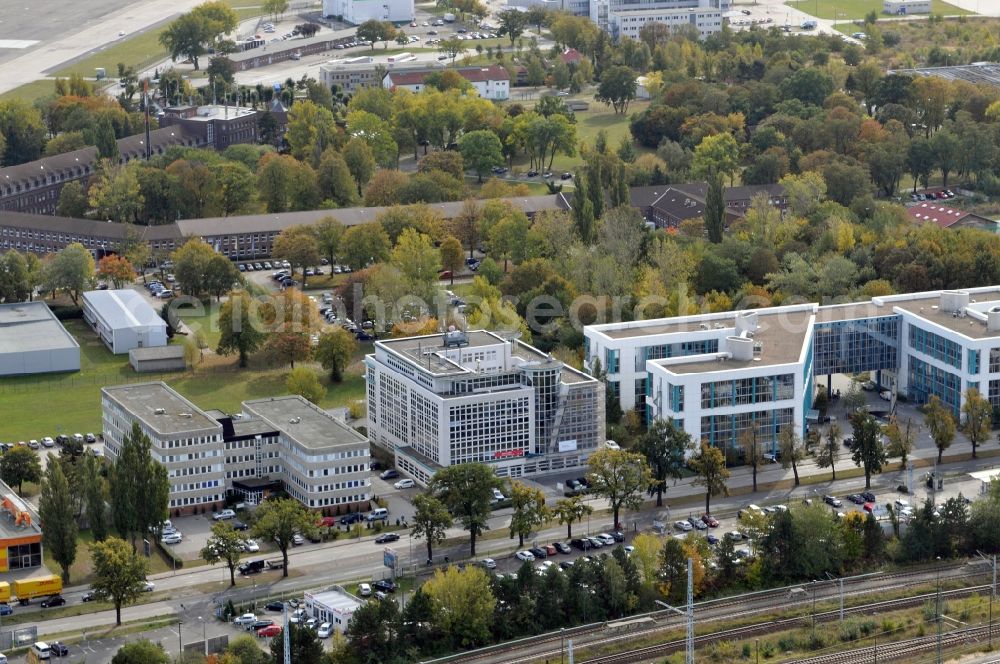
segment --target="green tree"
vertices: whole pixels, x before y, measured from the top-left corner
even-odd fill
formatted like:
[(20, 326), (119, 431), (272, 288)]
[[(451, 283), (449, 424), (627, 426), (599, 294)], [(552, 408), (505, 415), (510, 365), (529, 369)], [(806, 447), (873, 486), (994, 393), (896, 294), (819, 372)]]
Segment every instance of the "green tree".
[(523, 547), (525, 537), (530, 535), (533, 530), (544, 523), (549, 515), (545, 502), (544, 492), (539, 489), (531, 487), (517, 480), (512, 480), (509, 491), (513, 511), (510, 524), (510, 537), (519, 536), (519, 547)]
[(950, 447), (955, 436), (956, 430), (956, 423), (951, 410), (946, 407), (937, 396), (931, 396), (924, 408), (924, 417), (932, 438), (938, 450), (937, 464), (941, 463), (943, 452)]
[(218, 255), (211, 246), (199, 238), (192, 238), (182, 245), (170, 255), (174, 265), (173, 271), (184, 293), (195, 296), (201, 295), (207, 291), (205, 278), (208, 271), (209, 262)]
[(229, 161), (214, 167), (216, 174), (216, 182), (219, 189), (219, 201), (224, 217), (239, 213), (254, 211), (256, 199), (256, 181), (254, 173), (248, 167), (241, 163), (233, 161)]
[(357, 343), (354, 337), (342, 328), (337, 327), (332, 330), (321, 334), (315, 352), (315, 357), (321, 364), (325, 370), (329, 371), (333, 382), (341, 382), (344, 370), (357, 350)]
[(232, 288), (234, 283), (239, 283), (241, 279), (240, 274), (232, 260), (221, 254), (215, 254), (208, 259), (204, 266), (204, 272), (202, 276), (204, 288), (211, 295), (216, 296), (217, 301), (221, 301), (221, 296)]
[(559, 523), (567, 526), (567, 538), (572, 540), (572, 524), (581, 520), (593, 512), (593, 508), (589, 505), (585, 503), (582, 496), (577, 495), (568, 498), (560, 499), (554, 505), (553, 512)]
[(969, 388), (965, 393), (965, 402), (962, 407), (962, 411), (965, 416), (965, 423), (963, 431), (972, 444), (972, 459), (976, 458), (978, 445), (989, 438), (992, 421), (992, 407), (989, 401), (974, 388)]
[(172, 660), (166, 652), (161, 644), (153, 642), (147, 639), (131, 640), (121, 646), (111, 661), (111, 664), (170, 664)]
[(464, 250), (462, 244), (456, 237), (449, 235), (441, 243), (440, 250), (441, 264), (443, 269), (451, 272), (451, 284), (454, 285), (454, 280), (455, 274), (464, 266)]
[(486, 530), (488, 519), (491, 513), (491, 502), (493, 498), (493, 489), (502, 488), (502, 482), (488, 465), (477, 463), (466, 463), (441, 469), (433, 477), (429, 487), (432, 493), (442, 501), (470, 534), (470, 555), (474, 558), (476, 554), (475, 546), (477, 537)]
[(59, 202), (56, 212), (57, 216), (75, 218), (84, 218), (89, 208), (89, 201), (82, 184), (78, 181), (74, 180), (65, 184), (60, 192)]
[(137, 536), (144, 537), (152, 528), (162, 523), (167, 517), (170, 485), (165, 466), (152, 459), (150, 440), (136, 421), (129, 433), (124, 436), (116, 459), (109, 472), (109, 485), (111, 492), (111, 504), (114, 526), (122, 539), (130, 539), (134, 549)]
[[(316, 632), (302, 624), (292, 623), (288, 625), (289, 632), (290, 662), (322, 662), (325, 658), (323, 643), (318, 637)], [(270, 646), (270, 650), (273, 658), (273, 662), (278, 663), (284, 662), (284, 638), (272, 638)]]
[(259, 318), (257, 314), (258, 303), (243, 290), (232, 292), (221, 308), (218, 321), (220, 336), (216, 352), (221, 355), (239, 354), (239, 367), (246, 367), (249, 354), (256, 352), (267, 338), (267, 333), (257, 325)]
[(915, 433), (912, 429), (910, 418), (906, 420), (905, 425), (901, 426), (896, 416), (893, 416), (884, 428), (884, 433), (888, 441), (886, 452), (888, 456), (896, 456), (900, 457), (901, 468), (906, 468), (908, 456), (914, 447), (915, 441)]
[(430, 493), (420, 493), (413, 500), (414, 513), (411, 531), (412, 536), (416, 538), (424, 538), (426, 542), (428, 561), (433, 560), (433, 547), (444, 541), (447, 529), (452, 526), (452, 517), (444, 503)]
[(352, 207), (357, 203), (358, 199), (355, 182), (352, 175), (342, 154), (329, 147), (323, 154), (318, 167), (318, 183), (323, 199), (331, 202), (338, 207)]
[(372, 263), (384, 262), (388, 257), (391, 246), (389, 237), (380, 224), (372, 222), (351, 226), (346, 230), (341, 242), (341, 258), (346, 261), (353, 270), (360, 270)]
[(31, 295), (31, 288), (27, 258), (16, 250), (10, 250), (0, 255), (0, 301), (9, 303), (27, 301)]
[(781, 456), (781, 464), (784, 469), (791, 467), (793, 471), (794, 479), (794, 485), (799, 486), (800, 482), (797, 465), (805, 457), (805, 452), (802, 446), (801, 441), (791, 426), (787, 426), (778, 433), (778, 443)]
[(230, 639), (224, 655), (221, 661), (224, 664), (272, 664), (273, 661), (269, 653), (263, 652), (253, 637), (249, 636), (239, 636), (234, 639)]
[(642, 494), (646, 493), (655, 483), (648, 463), (642, 455), (634, 452), (606, 448), (599, 450), (592, 454), (588, 461), (589, 470), (588, 475), (593, 492), (609, 500), (616, 527), (618, 527), (621, 507), (637, 509), (641, 506), (643, 501)]
[(341, 240), (346, 229), (342, 223), (332, 216), (325, 216), (313, 226), (313, 231), (316, 238), (317, 247), (322, 256), (326, 258), (331, 265), (336, 264), (339, 253), (340, 245)]
[(69, 583), (69, 570), (76, 558), (78, 527), (74, 517), (73, 500), (67, 480), (62, 470), (62, 464), (53, 462), (47, 465), (42, 484), (39, 502), (39, 515), (44, 525), (43, 534), (43, 544), (62, 569), (63, 583)]
[(631, 101), (635, 99), (637, 86), (635, 73), (630, 67), (616, 65), (607, 68), (602, 73), (595, 99), (613, 108), (616, 114), (625, 114)]
[(691, 174), (693, 178), (708, 180), (714, 178), (716, 174), (720, 175), (724, 174), (729, 176), (731, 181), (739, 168), (739, 146), (735, 138), (728, 132), (706, 136), (700, 141), (694, 151), (691, 166)]
[(651, 496), (655, 493), (657, 499), (656, 506), (662, 507), (662, 498), (667, 479), (672, 478), (675, 482), (683, 476), (683, 471), (686, 461), (686, 452), (694, 447), (690, 435), (675, 426), (668, 420), (656, 419), (645, 434), (639, 438), (636, 448), (646, 459), (650, 467), (654, 482), (650, 486), (648, 491)]
[(119, 150), (114, 129), (108, 116), (104, 115), (96, 124), (93, 133), (93, 141), (98, 150), (98, 158), (110, 160), (115, 163), (119, 158)]
[(44, 273), (42, 279), (47, 289), (55, 291), (61, 289), (66, 291), (75, 305), (79, 304), (79, 298), (82, 292), (90, 288), (93, 282), (95, 271), (95, 264), (92, 254), (81, 243), (72, 243), (53, 256), (48, 257), (44, 264)]
[(574, 192), (572, 209), (573, 219), (578, 234), (585, 244), (592, 244), (595, 233), (595, 215), (587, 185), (587, 179), (578, 172), (573, 179), (577, 187)]
[(318, 265), (321, 260), (317, 239), (310, 227), (302, 225), (289, 227), (281, 231), (272, 246), (272, 257), (286, 260), (291, 264), (293, 272), (297, 269), (301, 270), (303, 277), (303, 288), (306, 284), (305, 268)]
[(115, 537), (110, 537), (104, 541), (91, 544), (91, 555), (93, 563), (93, 579), (91, 585), (97, 599), (111, 601), (114, 605), (116, 613), (116, 625), (121, 626), (121, 606), (135, 602), (144, 591), (147, 571), (146, 562), (126, 540)]
[(261, 159), (257, 172), (257, 181), (258, 195), (269, 212), (278, 212), (316, 209), (320, 202), (320, 194), (316, 174), (309, 164), (297, 161), (290, 155), (283, 155), (275, 153), (267, 153)]
[(226, 521), (217, 521), (212, 524), (211, 535), (208, 539), (205, 547), (201, 550), (200, 555), (208, 564), (213, 565), (218, 562), (224, 562), (230, 571), (231, 587), (235, 587), (235, 570), (244, 551), (244, 542), (242, 533), (235, 530), (231, 524)]
[(603, 180), (603, 171), (600, 159), (594, 159), (588, 166), (586, 170), (586, 175), (587, 179), (586, 190), (589, 195), (592, 206), (595, 219), (603, 219), (605, 210), (605, 196)]
[(881, 473), (887, 458), (881, 438), (882, 431), (876, 420), (871, 415), (864, 411), (857, 411), (850, 416), (854, 435), (854, 443), (852, 449), (852, 459), (857, 466), (864, 468), (866, 484), (865, 488), (870, 490), (870, 479), (872, 474)]
[(305, 367), (298, 367), (291, 370), (286, 379), (286, 388), (290, 394), (301, 396), (307, 400), (314, 404), (319, 404), (326, 394), (326, 390), (321, 383), (315, 371)]
[(25, 481), (35, 483), (41, 481), (41, 467), (37, 452), (26, 446), (18, 446), (11, 449), (0, 457), (0, 477), (8, 486), (16, 486), (18, 495), (22, 495), (22, 486)]
[(96, 176), (91, 182), (88, 189), (88, 198), (90, 206), (99, 218), (121, 223), (135, 222), (143, 209), (145, 201), (137, 174), (137, 167), (133, 164), (119, 164), (116, 160), (104, 159), (99, 162)]
[(261, 7), (264, 14), (273, 18), (277, 18), (284, 14), (289, 9), (289, 0), (263, 0)]
[(291, 498), (278, 498), (264, 501), (257, 509), (256, 514), (257, 519), (253, 526), (253, 533), (260, 540), (276, 543), (283, 559), (283, 577), (288, 577), (288, 549), (292, 542), (294, 535), (298, 533), (307, 536), (314, 533), (316, 529), (315, 516), (298, 501)]
[(413, 228), (405, 228), (401, 234), (391, 254), (390, 263), (399, 270), (411, 292), (419, 295), (428, 300), (432, 299), (433, 287), (437, 280), (441, 268), (440, 253), (428, 235), (419, 232)]
[(709, 186), (706, 199), (705, 214), (705, 224), (708, 235), (709, 241), (713, 243), (721, 243), (724, 236), (726, 211), (723, 188), (723, 179), (721, 173), (710, 173), (709, 178)]
[(527, 16), (522, 12), (515, 8), (512, 8), (501, 11), (497, 16), (499, 24), (496, 34), (500, 36), (506, 35), (510, 40), (512, 48), (517, 39), (522, 35), (527, 24)]
[(191, 59), (195, 70), (199, 69), (199, 58), (206, 53), (210, 45), (215, 44), (221, 36), (236, 29), (238, 22), (238, 15), (226, 2), (217, 1), (206, 2), (174, 20), (159, 36), (159, 41), (170, 53), (174, 61), (183, 56)]
[(388, 41), (394, 38), (397, 32), (395, 26), (390, 22), (384, 22), (372, 19), (363, 23), (357, 28), (356, 35), (358, 39), (370, 42), (372, 51), (374, 50), (376, 42), (381, 41), (385, 42), (385, 49), (388, 45)]
[(84, 501), (87, 520), (93, 541), (97, 542), (102, 541), (108, 536), (109, 528), (108, 512), (105, 492), (104, 479), (101, 475), (100, 461), (92, 455), (85, 455), (83, 462), (83, 483)]
[(710, 513), (710, 497), (720, 495), (729, 496), (727, 482), (731, 474), (725, 464), (725, 457), (722, 451), (703, 441), (700, 450), (689, 459), (689, 466), (698, 475), (693, 482), (697, 485), (704, 486), (706, 490), (706, 513)]
[(486, 643), (490, 637), (496, 600), (491, 589), (489, 577), (482, 568), (470, 565), (461, 570), (454, 566), (436, 570), (434, 576), (423, 584), (422, 591), (430, 597), (439, 630), (451, 640), (452, 646), (465, 649)]
[(494, 131), (484, 130), (477, 130), (464, 134), (459, 140), (459, 149), (465, 165), (473, 169), (477, 174), (479, 183), (483, 182), (483, 176), (493, 168), (503, 164), (502, 144)]
[(321, 107), (308, 99), (296, 103), (289, 109), (286, 137), (292, 156), (301, 161), (306, 161), (316, 166), (327, 149), (334, 144), (338, 131), (333, 113), (330, 109)]
[(374, 173), (376, 164), (371, 148), (363, 138), (353, 136), (345, 145), (342, 152), (348, 168), (356, 184), (359, 197), (362, 193), (363, 187), (368, 183)]

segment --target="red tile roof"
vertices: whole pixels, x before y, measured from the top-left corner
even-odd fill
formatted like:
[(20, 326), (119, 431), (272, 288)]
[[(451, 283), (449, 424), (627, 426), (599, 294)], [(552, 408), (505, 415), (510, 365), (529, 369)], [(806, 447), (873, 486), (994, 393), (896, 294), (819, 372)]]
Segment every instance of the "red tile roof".
[[(506, 69), (499, 65), (492, 65), (488, 67), (460, 68), (453, 70), (471, 82), (500, 81), (508, 81), (510, 77)], [(390, 71), (389, 76), (393, 86), (423, 84), (426, 77), (431, 74), (437, 72), (448, 71), (443, 69), (435, 69), (431, 70), (399, 71)]]
[(926, 203), (921, 203), (906, 209), (911, 218), (919, 221), (936, 223), (942, 228), (947, 228), (971, 214), (966, 211), (953, 208)]
[(559, 56), (565, 64), (571, 64), (579, 62), (583, 57), (580, 52), (573, 48), (568, 48)]

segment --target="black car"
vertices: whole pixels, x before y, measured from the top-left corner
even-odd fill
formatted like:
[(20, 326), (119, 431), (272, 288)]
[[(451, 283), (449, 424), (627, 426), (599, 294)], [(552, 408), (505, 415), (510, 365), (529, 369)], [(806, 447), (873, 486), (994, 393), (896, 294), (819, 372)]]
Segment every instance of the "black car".
[(851, 494), (847, 496), (848, 500), (855, 504), (863, 504), (866, 502), (863, 496), (859, 494)]
[(372, 584), (374, 589), (380, 591), (393, 593), (396, 591), (397, 585), (393, 581), (386, 579), (383, 579), (376, 581)]
[(58, 657), (69, 656), (69, 651), (68, 647), (60, 642), (52, 642), (48, 644), (50, 649), (51, 654)]
[(568, 172), (563, 172), (560, 176), (562, 180), (568, 180), (573, 178), (572, 173)]
[(383, 480), (394, 479), (399, 477), (399, 472), (394, 469), (390, 469), (381, 473), (379, 477)]
[(574, 561), (572, 560), (564, 560), (559, 563), (560, 568), (564, 570), (568, 569), (574, 565)]
[(284, 603), (279, 601), (274, 601), (266, 604), (265, 609), (269, 611), (280, 612), (284, 612)]
[(268, 619), (259, 619), (252, 623), (244, 625), (245, 629), (248, 631), (256, 632), (256, 630), (273, 625), (275, 621)]
[(588, 550), (591, 546), (589, 541), (585, 539), (581, 538), (571, 539), (571, 546), (572, 546), (583, 551)]
[(539, 172), (536, 170), (530, 170), (526, 173), (527, 177), (532, 178), (538, 176)]
[(572, 550), (569, 545), (563, 542), (554, 542), (553, 545), (559, 553), (564, 554), (569, 554)]
[(538, 547), (534, 547), (529, 550), (536, 559), (543, 559), (547, 558), (547, 552), (544, 548)]
[(350, 525), (359, 522), (361, 522), (363, 517), (360, 513), (353, 513), (348, 515), (341, 517), (340, 522), (343, 525)]
[(43, 600), (40, 604), (42, 608), (47, 608), (61, 606), (66, 604), (66, 600), (60, 595), (53, 595)]
[(375, 538), (375, 544), (381, 544), (385, 543), (398, 541), (400, 538), (398, 534), (394, 533), (385, 533)]
[(850, 437), (848, 437), (843, 440), (843, 445), (849, 450), (853, 449), (854, 439)]
[(874, 493), (870, 491), (865, 491), (860, 494), (865, 502), (876, 502), (876, 497)]
[(92, 590), (88, 590), (82, 595), (81, 600), (83, 602), (89, 602), (95, 600), (95, 592)]
[(617, 542), (624, 542), (625, 536), (623, 532), (617, 530), (610, 533), (613, 539)]
[(235, 519), (232, 525), (232, 528), (237, 531), (246, 531), (250, 528), (247, 523)]

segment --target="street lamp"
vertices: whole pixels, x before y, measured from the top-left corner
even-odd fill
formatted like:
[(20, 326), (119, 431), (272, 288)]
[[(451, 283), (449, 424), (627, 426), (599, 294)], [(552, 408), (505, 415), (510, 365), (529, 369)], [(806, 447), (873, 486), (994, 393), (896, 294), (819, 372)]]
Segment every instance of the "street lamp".
[(207, 658), (208, 654), (207, 628), (207, 623), (203, 616), (198, 616), (199, 621), (201, 621), (203, 626), (203, 634), (204, 654)]

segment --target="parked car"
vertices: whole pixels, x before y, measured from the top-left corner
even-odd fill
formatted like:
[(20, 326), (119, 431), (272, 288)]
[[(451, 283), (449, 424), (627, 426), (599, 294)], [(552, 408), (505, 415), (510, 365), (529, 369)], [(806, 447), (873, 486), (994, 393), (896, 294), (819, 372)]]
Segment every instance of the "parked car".
[(171, 533), (165, 534), (161, 537), (161, 541), (163, 544), (172, 545), (181, 543), (183, 539), (181, 532), (173, 532)]
[(726, 533), (727, 538), (733, 541), (740, 541), (744, 539), (743, 534), (739, 531), (734, 530)]
[(279, 601), (274, 601), (266, 604), (265, 609), (269, 611), (280, 612), (284, 612), (284, 603)]
[(397, 589), (397, 585), (393, 581), (386, 579), (381, 579), (374, 582), (373, 586), (376, 590), (380, 590), (386, 592), (394, 593)]
[(275, 624), (273, 620), (269, 619), (259, 619), (248, 625), (244, 625), (247, 631), (256, 631)]
[(543, 559), (547, 558), (547, 551), (540, 547), (533, 547), (529, 549), (529, 551), (535, 559)]
[(874, 493), (870, 491), (865, 491), (860, 494), (866, 502), (876, 502), (876, 497)]
[(825, 495), (823, 499), (825, 503), (833, 507), (838, 508), (842, 506), (842, 502), (834, 496), (830, 495)]
[(591, 547), (589, 541), (585, 538), (575, 538), (570, 541), (571, 546), (583, 551), (587, 550)]
[(386, 480), (398, 478), (400, 476), (398, 471), (394, 469), (389, 469), (382, 472), (379, 477), (383, 480)]
[(233, 619), (233, 623), (236, 625), (243, 626), (250, 625), (257, 621), (257, 616), (253, 613), (245, 613)]
[(281, 634), (283, 628), (279, 625), (271, 625), (256, 631), (256, 635), (261, 638), (268, 638), (275, 637)]
[(56, 641), (48, 644), (50, 649), (51, 654), (57, 657), (63, 657), (69, 655), (69, 648), (64, 644), (60, 642)]
[(237, 531), (246, 531), (250, 528), (244, 521), (237, 520), (232, 523), (232, 528)]
[(300, 533), (295, 533), (292, 538), (292, 542), (294, 546), (300, 546), (305, 543), (305, 539)]
[(863, 497), (859, 494), (851, 494), (846, 497), (849, 501), (855, 504), (863, 504), (866, 502)]
[(695, 530), (706, 530), (709, 526), (701, 520), (693, 516), (688, 518), (688, 522), (692, 525)]
[(400, 538), (397, 533), (384, 533), (375, 538), (375, 544), (381, 544), (398, 541)]
[[(94, 590), (87, 590), (81, 597), (81, 602), (88, 602), (92, 601), (96, 599)], [(2, 607), (7, 605), (0, 605), (0, 615), (3, 615), (3, 609)]]
[(527, 562), (531, 562), (535, 560), (535, 557), (531, 551), (523, 550), (516, 553), (515, 556), (519, 560)]
[(742, 519), (746, 515), (753, 513), (762, 513), (763, 511), (760, 507), (754, 504), (750, 504), (745, 507), (739, 510), (737, 514), (738, 519)]
[(692, 524), (685, 520), (679, 520), (674, 523), (674, 528), (680, 531), (684, 532), (688, 532), (692, 530)]
[(256, 541), (252, 539), (247, 539), (249, 540), (244, 541), (244, 551), (253, 553), (254, 552), (259, 552), (260, 548)]
[(372, 592), (372, 589), (370, 585), (366, 583), (361, 583), (358, 587), (358, 594), (363, 597), (371, 596)]
[(572, 552), (571, 546), (563, 542), (554, 542), (553, 545), (559, 553), (564, 554), (568, 554)]
[(96, 442), (96, 438), (95, 434), (91, 433), (87, 433), (86, 435), (85, 433), (85, 442), (88, 443), (94, 443)]
[(405, 489), (412, 488), (416, 485), (413, 479), (406, 478), (398, 481), (394, 484), (394, 488), (399, 489)]
[(719, 521), (709, 514), (703, 514), (701, 518), (703, 522), (711, 528), (715, 528), (719, 526)]
[(606, 546), (613, 546), (615, 543), (615, 539), (609, 534), (605, 533), (601, 533), (596, 536)]
[(216, 521), (234, 519), (236, 518), (236, 514), (234, 510), (230, 509), (224, 509), (219, 512), (213, 513), (212, 519)]
[(341, 517), (340, 520), (341, 525), (351, 525), (355, 523), (363, 521), (363, 516), (359, 513), (353, 513)]
[(592, 536), (587, 538), (590, 544), (590, 548), (602, 548), (604, 545), (603, 541), (595, 537)]
[(487, 569), (497, 569), (497, 564), (494, 559), (490, 558), (484, 558), (481, 562), (482, 566)]
[(323, 622), (325, 623), (320, 624), (317, 630), (317, 638), (323, 639), (330, 638), (333, 632), (333, 628), (332, 624), (328, 622)]

